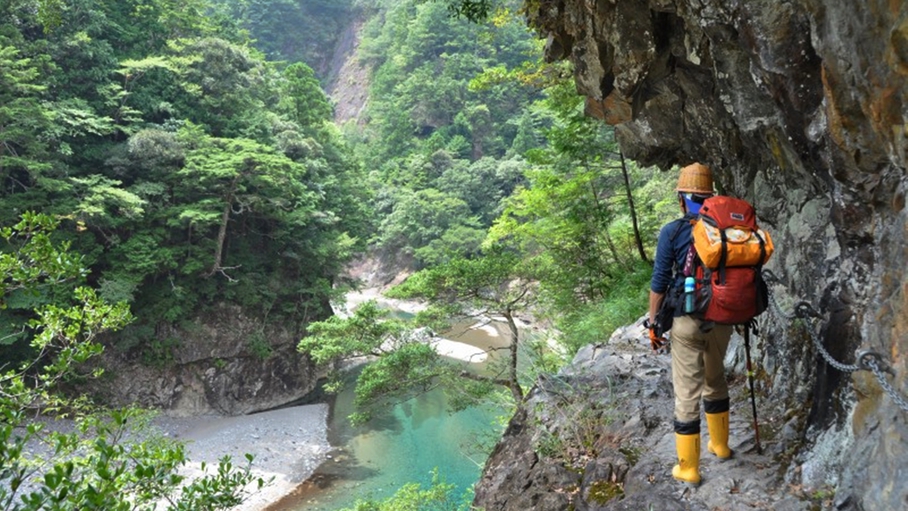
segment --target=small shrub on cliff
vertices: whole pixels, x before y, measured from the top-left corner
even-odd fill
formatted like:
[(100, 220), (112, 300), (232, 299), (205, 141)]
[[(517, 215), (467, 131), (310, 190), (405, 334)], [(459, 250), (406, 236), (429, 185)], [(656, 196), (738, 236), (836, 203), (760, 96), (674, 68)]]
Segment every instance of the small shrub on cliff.
[(273, 349), (262, 332), (257, 332), (248, 338), (248, 348), (253, 355), (262, 360), (270, 358), (273, 353)]
[(169, 337), (164, 339), (153, 339), (144, 348), (142, 354), (142, 362), (150, 367), (161, 368), (167, 367), (174, 363), (174, 350), (180, 345), (180, 340), (174, 337)]
[[(425, 299), (430, 306), (418, 314), (412, 323), (393, 318), (373, 301), (362, 304), (348, 317), (334, 317), (307, 325), (307, 336), (298, 343), (298, 350), (308, 355), (319, 365), (326, 366), (337, 361), (367, 358), (371, 361), (358, 376), (355, 389), (357, 414), (351, 418), (359, 422), (368, 418), (370, 412), (386, 410), (390, 403), (400, 402), (436, 387), (449, 391), (454, 407), (463, 408), (485, 402), (487, 397), (497, 389), (506, 389), (514, 403), (522, 401), (527, 384), (518, 363), (525, 353), (541, 365), (542, 359), (525, 349), (534, 345), (518, 328), (518, 318), (535, 304), (533, 266), (520, 261), (515, 253), (493, 250), (476, 259), (456, 259), (436, 268), (422, 270), (384, 295), (390, 298)], [(500, 354), (492, 358), (486, 372), (474, 371), (468, 360), (450, 361), (441, 356), (432, 345), (431, 330), (445, 330), (453, 320), (464, 318), (501, 321), (506, 325), (508, 346), (495, 349)], [(338, 390), (343, 381), (335, 376), (329, 387)]]
[(603, 436), (606, 427), (613, 422), (615, 411), (610, 405), (607, 399), (603, 402), (603, 396), (600, 390), (580, 385), (555, 377), (548, 377), (541, 386), (546, 392), (558, 397), (546, 403), (538, 403), (534, 411), (538, 432), (534, 448), (539, 455), (548, 458), (561, 460), (568, 467), (583, 468), (590, 459), (595, 459), (603, 445), (611, 439)]
[(610, 481), (596, 481), (590, 485), (589, 493), (588, 497), (590, 501), (600, 505), (604, 505), (610, 501), (623, 496), (624, 492), (622, 483)]

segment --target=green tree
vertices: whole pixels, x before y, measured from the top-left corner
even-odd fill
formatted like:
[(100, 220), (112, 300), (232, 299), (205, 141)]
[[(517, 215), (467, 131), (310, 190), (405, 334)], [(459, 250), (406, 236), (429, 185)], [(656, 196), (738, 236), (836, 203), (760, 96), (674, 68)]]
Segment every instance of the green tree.
[[(494, 252), (475, 259), (456, 259), (437, 267), (420, 271), (386, 294), (395, 298), (425, 298), (431, 306), (416, 316), (415, 325), (440, 330), (446, 328), (452, 319), (466, 317), (501, 319), (508, 326), (509, 340), (507, 352), (488, 372), (477, 372), (464, 365), (443, 359), (428, 340), (429, 332), (392, 318), (373, 302), (364, 303), (349, 317), (336, 316), (307, 326), (308, 335), (299, 342), (299, 350), (308, 354), (320, 365), (366, 356), (373, 359), (357, 377), (355, 387), (356, 421), (370, 417), (374, 411), (386, 409), (388, 404), (439, 386), (450, 392), (455, 407), (473, 406), (497, 389), (505, 389), (514, 403), (523, 400), (524, 390), (518, 367), (520, 349), (525, 342), (517, 323), (517, 315), (528, 310), (535, 302), (534, 283), (531, 269), (510, 253)], [(335, 377), (333, 388), (337, 389), (341, 380)]]
[(469, 206), (462, 200), (431, 188), (413, 192), (403, 191), (388, 216), (383, 219), (380, 228), (382, 247), (400, 249), (408, 247), (415, 250), (428, 246), (434, 240), (441, 239), (445, 232), (463, 227), (467, 228), (478, 229), (479, 225), (475, 218), (471, 217)]
[(503, 242), (519, 247), (525, 254), (538, 254), (547, 264), (545, 287), (557, 295), (564, 294), (562, 306), (573, 300), (587, 301), (601, 299), (609, 286), (610, 279), (621, 273), (624, 258), (618, 252), (608, 233), (612, 214), (600, 198), (601, 177), (599, 169), (579, 170), (567, 174), (543, 165), (527, 173), (531, 186), (518, 190), (508, 201), (503, 213), (490, 231), (487, 245)]
[[(91, 407), (86, 399), (68, 397), (60, 392), (60, 384), (74, 377), (82, 377), (86, 362), (103, 349), (96, 339), (99, 334), (121, 328), (131, 319), (126, 303), (111, 305), (101, 300), (91, 288), (79, 287), (74, 290), (72, 306), (47, 305), (38, 308), (29, 326), (35, 333), (32, 343), (36, 356), (15, 368), (5, 367), (0, 377), (0, 494), (0, 508), (18, 511), (52, 509), (152, 509), (163, 501), (172, 509), (227, 509), (242, 502), (246, 486), (255, 481), (247, 469), (234, 468), (229, 459), (222, 459), (216, 471), (190, 481), (177, 471), (187, 461), (183, 445), (158, 439), (136, 439), (130, 425), (142, 416), (137, 410), (115, 410), (105, 414)], [(0, 236), (8, 246), (0, 255), (0, 299), (6, 299), (13, 291), (29, 292), (85, 276), (86, 272), (66, 244), (56, 245), (50, 239), (57, 222), (46, 216), (26, 213), (18, 224), (0, 229)], [(36, 414), (51, 416), (62, 411), (75, 416), (77, 426), (73, 432), (52, 431), (42, 422), (28, 419)]]
[[(360, 422), (371, 417), (374, 411), (385, 409), (388, 404), (436, 387), (439, 383), (439, 378), (448, 370), (432, 347), (424, 341), (424, 333), (416, 333), (403, 322), (390, 317), (387, 311), (380, 308), (374, 301), (363, 303), (350, 317), (333, 316), (326, 320), (307, 324), (307, 336), (300, 341), (298, 349), (312, 357), (313, 361), (322, 366), (327, 366), (339, 360), (371, 357), (375, 359), (358, 376), (355, 386), (355, 404), (358, 411), (350, 418), (355, 422)], [(343, 383), (339, 373), (335, 371), (331, 376), (332, 381), (328, 386), (328, 390), (337, 391)]]
[(640, 242), (639, 229), (628, 236), (623, 232), (623, 218), (634, 218), (632, 224), (636, 225), (636, 215), (628, 200), (629, 178), (626, 167), (611, 159), (614, 140), (611, 128), (583, 115), (582, 99), (573, 92), (573, 87), (565, 80), (547, 89), (547, 97), (536, 107), (546, 110), (554, 125), (546, 131), (548, 146), (530, 152), (528, 156), (532, 167), (527, 173), (528, 185), (517, 190), (507, 201), (502, 214), (491, 229), (487, 244), (508, 243), (530, 256), (537, 256), (546, 269), (542, 284), (559, 308), (568, 310), (578, 303), (588, 303), (605, 298), (614, 285), (634, 264), (627, 252), (629, 238)]
[(519, 184), (525, 184), (524, 172), (527, 166), (525, 161), (521, 159), (498, 160), (486, 157), (472, 162), (460, 160), (448, 166), (436, 180), (438, 189), (464, 201), (469, 205), (471, 213), (479, 218), (481, 225), (488, 226), (501, 214), (503, 207), (502, 200), (512, 194)]
[(498, 3), (493, 0), (440, 0), (445, 3), (449, 12), (453, 15), (459, 17), (463, 17), (469, 20), (476, 22), (486, 19), (489, 15), (493, 8)]
[[(527, 27), (515, 16), (502, 15), (483, 25), (452, 17), (446, 2), (407, 1), (374, 3), (379, 13), (364, 26), (358, 58), (373, 70), (364, 127), (355, 136), (357, 153), (361, 155), (367, 168), (374, 169), (370, 176), (375, 193), (379, 235), (374, 239), (381, 247), (414, 255), (419, 267), (442, 263), (456, 257), (472, 257), (478, 254), (478, 242), (483, 232), (501, 212), (501, 201), (522, 181), (522, 162), (517, 158), (502, 161), (518, 133), (518, 117), (539, 91), (518, 80), (490, 82), (481, 88), (472, 86), (473, 78), (489, 67), (518, 67), (531, 60), (537, 48)], [(516, 7), (518, 2), (507, 2), (507, 6)]]
[[(656, 190), (667, 185), (665, 178), (657, 169), (642, 169), (623, 159), (617, 148), (612, 129), (584, 115), (583, 104), (563, 66), (542, 66), (538, 69), (492, 70), (475, 79), (472, 86), (484, 88), (507, 79), (527, 80), (545, 84), (544, 96), (518, 119), (519, 130), (513, 145), (522, 147), (527, 160), (522, 180), (513, 193), (503, 199), (483, 247), (507, 246), (532, 260), (538, 269), (541, 311), (556, 324), (560, 340), (569, 353), (590, 342), (600, 342), (604, 334), (635, 319), (645, 304), (645, 283), (651, 272), (647, 254), (653, 250), (656, 232), (665, 219), (662, 197)], [(544, 134), (544, 138), (534, 138), (537, 133)]]
[(317, 129), (330, 120), (333, 113), (330, 105), (312, 69), (304, 63), (299, 62), (290, 65), (284, 71), (280, 91), (281, 98), (278, 104), (278, 111), (285, 114), (290, 119), (304, 128)]
[(462, 499), (459, 502), (454, 493), (455, 486), (444, 481), (440, 478), (437, 468), (433, 473), (432, 481), (427, 488), (423, 488), (421, 484), (413, 483), (406, 484), (396, 491), (394, 495), (382, 501), (369, 500), (358, 501), (353, 508), (348, 508), (342, 511), (467, 511), (471, 509), (469, 502)]
[(200, 137), (187, 131), (183, 137), (192, 138), (184, 167), (176, 173), (176, 178), (192, 187), (182, 189), (188, 199), (174, 219), (192, 231), (203, 231), (216, 227), (217, 234), (213, 249), (213, 260), (206, 275), (220, 274), (230, 279), (223, 264), (225, 243), (228, 229), (232, 216), (244, 213), (262, 218), (277, 218), (302, 227), (312, 220), (316, 196), (306, 188), (303, 177), (306, 170), (303, 166), (276, 152), (273, 148), (249, 140)]
[(437, 328), (456, 317), (502, 318), (507, 326), (509, 334), (508, 356), (502, 358), (504, 362), (494, 375), (473, 374), (467, 371), (461, 372), (461, 376), (481, 382), (490, 383), (504, 387), (509, 390), (516, 403), (522, 401), (524, 393), (518, 372), (519, 352), (524, 339), (518, 327), (518, 315), (530, 311), (537, 300), (535, 267), (512, 252), (494, 249), (475, 259), (455, 259), (443, 265), (418, 272), (385, 294), (393, 298), (421, 298), (428, 301), (429, 308), (417, 315), (416, 322), (431, 325)]
[[(92, 270), (91, 280), (103, 297), (130, 300), (138, 319), (110, 340), (118, 348), (142, 350), (162, 325), (178, 323), (218, 303), (234, 304), (267, 318), (325, 317), (327, 301), (346, 262), (361, 245), (370, 229), (369, 192), (363, 185), (362, 167), (330, 123), (330, 106), (305, 65), (290, 66), (286, 79), (250, 45), (249, 35), (208, 0), (76, 0), (56, 1), (14, 0), (0, 3), (0, 218), (12, 223), (23, 210), (38, 210), (66, 219), (57, 237), (68, 239)], [(66, 302), (62, 286), (33, 295), (15, 291), (0, 314), (0, 348), (5, 356), (28, 344), (29, 331), (22, 326), (37, 305)], [(291, 110), (288, 98), (302, 101)], [(331, 11), (331, 1), (316, 3)]]
[(480, 25), (464, 20), (453, 20), (444, 3), (407, 0), (390, 6), (385, 15), (365, 29), (361, 49), (362, 60), (374, 68), (368, 109), (369, 123), (365, 129), (374, 149), (367, 161), (378, 163), (425, 146), (428, 153), (446, 146), (452, 154), (457, 154), (454, 148), (463, 145), (457, 139), (466, 140), (464, 158), (501, 157), (516, 132), (507, 124), (537, 92), (518, 81), (501, 82), (486, 88), (467, 87), (472, 78), (488, 68), (500, 65), (516, 67), (529, 60), (534, 49), (533, 38), (523, 23), (515, 17), (503, 17), (501, 22)]
[[(3, 45), (0, 41), (0, 186), (4, 195), (29, 192), (36, 183), (52, 166), (49, 160), (50, 147), (47, 140), (40, 135), (50, 130), (53, 120), (53, 112), (42, 103), (42, 94), (47, 88), (37, 83), (39, 70), (30, 59), (18, 57), (20, 52), (14, 47)], [(0, 219), (9, 222), (23, 205), (9, 205)]]
[(273, 73), (260, 54), (253, 48), (216, 37), (204, 37), (171, 41), (172, 61), (179, 65), (179, 82), (183, 92), (175, 98), (175, 105), (181, 118), (206, 127), (207, 132), (216, 137), (241, 137), (265, 141), (268, 135), (270, 122), (267, 115), (270, 103), (274, 101), (269, 85)]
[(121, 0), (97, 2), (96, 8), (104, 13), (108, 21), (118, 33), (119, 47), (123, 53), (119, 57), (139, 58), (164, 49), (168, 41), (205, 34), (214, 35), (218, 32), (214, 18), (210, 16), (211, 2), (207, 0)]

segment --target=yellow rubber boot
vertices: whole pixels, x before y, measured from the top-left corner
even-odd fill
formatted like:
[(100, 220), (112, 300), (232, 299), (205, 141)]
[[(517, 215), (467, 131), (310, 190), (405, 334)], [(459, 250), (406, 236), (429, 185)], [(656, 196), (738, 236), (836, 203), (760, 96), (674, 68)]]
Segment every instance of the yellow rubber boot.
[(692, 486), (698, 486), (701, 480), (699, 472), (700, 444), (700, 433), (687, 435), (676, 433), (676, 447), (679, 463), (673, 467), (672, 475), (675, 479)]
[(713, 454), (719, 459), (723, 461), (731, 458), (733, 454), (732, 450), (728, 447), (729, 429), (729, 411), (717, 413), (705, 413), (709, 432), (708, 451)]

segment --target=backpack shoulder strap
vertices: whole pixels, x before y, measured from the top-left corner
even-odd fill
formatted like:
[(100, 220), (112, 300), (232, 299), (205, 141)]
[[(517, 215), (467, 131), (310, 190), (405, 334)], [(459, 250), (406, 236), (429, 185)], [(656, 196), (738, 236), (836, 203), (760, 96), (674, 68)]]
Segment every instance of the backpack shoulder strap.
[(688, 213), (682, 217), (674, 220), (675, 225), (675, 229), (669, 241), (673, 244), (679, 235), (682, 227), (685, 223), (692, 224), (698, 217), (698, 215)]

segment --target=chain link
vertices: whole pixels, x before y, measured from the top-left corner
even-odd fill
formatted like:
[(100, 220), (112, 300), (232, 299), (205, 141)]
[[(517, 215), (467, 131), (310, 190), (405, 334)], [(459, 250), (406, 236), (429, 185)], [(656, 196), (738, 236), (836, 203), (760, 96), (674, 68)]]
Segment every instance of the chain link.
[(840, 371), (848, 373), (864, 369), (857, 365), (850, 365), (839, 362), (833, 358), (833, 356), (825, 349), (820, 340), (815, 328), (810, 328), (811, 332), (810, 333), (814, 344), (818, 351), (827, 363)]
[[(861, 370), (869, 370), (875, 375), (880, 385), (901, 410), (908, 412), (908, 403), (887, 380), (882, 367), (883, 361), (879, 354), (869, 351), (860, 352), (856, 356), (858, 363), (853, 365), (838, 362), (823, 346), (816, 329), (816, 322), (809, 319), (819, 320), (823, 318), (806, 302), (800, 302), (795, 305), (795, 312), (791, 314), (786, 314), (775, 298), (772, 292), (769, 292), (769, 302), (774, 314), (783, 319), (792, 320), (800, 318), (808, 321), (808, 328), (813, 343), (822, 357), (829, 365), (842, 372), (849, 373)], [(768, 282), (775, 282), (781, 284), (781, 280), (767, 270), (763, 270), (764, 279)]]
[(883, 372), (875, 358), (868, 358), (864, 362), (877, 378), (880, 385), (901, 410), (908, 412), (908, 403), (887, 381)]
[(793, 314), (791, 315), (785, 314), (783, 310), (777, 301), (773, 293), (771, 291), (769, 294), (769, 302), (774, 314), (780, 318), (790, 320), (796, 319), (797, 315)]

